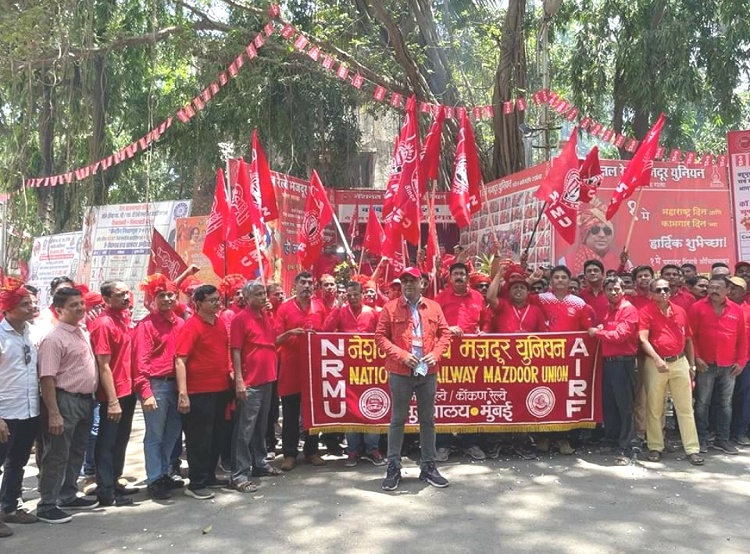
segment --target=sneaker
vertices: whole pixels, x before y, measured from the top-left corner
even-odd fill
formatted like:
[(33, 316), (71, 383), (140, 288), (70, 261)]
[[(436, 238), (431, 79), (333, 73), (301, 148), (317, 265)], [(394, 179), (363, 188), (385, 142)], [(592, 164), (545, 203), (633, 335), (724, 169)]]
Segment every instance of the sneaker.
[(419, 479), (426, 482), (435, 487), (440, 488), (446, 488), (449, 484), (448, 480), (441, 475), (437, 469), (434, 462), (426, 464), (422, 469), (419, 478)]
[(359, 460), (359, 456), (357, 452), (353, 451), (349, 453), (348, 454), (344, 464), (344, 467), (349, 467), (349, 468), (358, 466), (357, 465)]
[(450, 448), (445, 447), (441, 447), (436, 449), (436, 461), (441, 462), (446, 462), (449, 460), (450, 452)]
[(386, 462), (384, 458), (378, 449), (375, 449), (370, 452), (364, 455), (363, 458), (371, 462), (374, 466), (379, 467), (385, 466)]
[(708, 451), (708, 442), (704, 439), (699, 441), (699, 452), (702, 453), (707, 453)]
[(283, 471), (290, 471), (294, 469), (296, 465), (296, 458), (291, 456), (285, 456), (280, 468)]
[(207, 489), (192, 489), (188, 487), (184, 489), (184, 494), (193, 498), (201, 500), (206, 500), (214, 498), (215, 494), (211, 491)]
[(214, 477), (206, 481), (205, 487), (213, 489), (216, 488), (221, 488), (228, 487), (231, 482), (227, 479), (222, 479)]
[(742, 446), (750, 446), (750, 438), (746, 435), (739, 435), (735, 437), (734, 441), (737, 445)]
[(0, 522), (0, 538), (4, 538), (7, 537), (12, 536), (14, 532), (11, 528), (1, 521)]
[(94, 495), (97, 489), (97, 485), (95, 476), (86, 476), (83, 483), (82, 488), (82, 492), (86, 495)]
[(157, 500), (166, 500), (171, 498), (171, 495), (166, 488), (167, 486), (164, 479), (160, 479), (147, 486), (147, 491), (149, 495), (152, 499)]
[(472, 445), (471, 447), (464, 449), (464, 453), (468, 456), (473, 460), (478, 461), (482, 461), (486, 460), (486, 455), (484, 451), (477, 445)]
[(183, 488), (185, 485), (185, 481), (178, 475), (165, 475), (162, 479), (164, 486), (166, 490), (174, 490)]
[(38, 517), (30, 513), (24, 509), (18, 509), (13, 512), (5, 513), (3, 519), (5, 523), (24, 524), (29, 524), (38, 522)]
[(271, 461), (275, 460), (276, 456), (276, 455), (275, 451), (269, 449), (269, 450), (266, 456), (265, 457), (265, 461)]
[(391, 462), (388, 466), (386, 476), (382, 483), (381, 488), (387, 491), (392, 491), (397, 489), (402, 477), (400, 468), (397, 467), (395, 463)]
[(72, 515), (56, 507), (54, 507), (41, 511), (37, 510), (37, 516), (40, 521), (52, 524), (62, 524), (70, 522), (72, 519)]
[(727, 454), (735, 455), (739, 454), (739, 450), (727, 440), (723, 439), (716, 439), (712, 445), (712, 448), (723, 451)]
[(306, 462), (314, 466), (323, 466), (327, 464), (327, 462), (321, 458), (321, 456), (317, 453), (311, 455), (306, 457)]
[(61, 509), (73, 511), (78, 510), (83, 510), (94, 509), (100, 505), (100, 501), (92, 497), (80, 496), (82, 497), (77, 497), (72, 501), (68, 503), (64, 504), (59, 504)]
[(125, 507), (134, 505), (134, 501), (133, 499), (119, 494), (115, 494), (114, 497), (109, 498), (99, 497), (98, 500), (98, 505), (106, 507)]

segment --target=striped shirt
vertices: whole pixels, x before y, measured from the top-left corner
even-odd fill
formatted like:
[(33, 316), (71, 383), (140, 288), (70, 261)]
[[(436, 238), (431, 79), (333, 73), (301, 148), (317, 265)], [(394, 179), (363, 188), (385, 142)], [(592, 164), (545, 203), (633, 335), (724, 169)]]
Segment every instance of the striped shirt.
[(96, 391), (98, 383), (98, 375), (94, 355), (92, 350), (88, 333), (82, 326), (76, 326), (60, 321), (42, 342), (39, 348), (39, 377), (55, 377), (56, 387), (71, 393), (92, 394)]

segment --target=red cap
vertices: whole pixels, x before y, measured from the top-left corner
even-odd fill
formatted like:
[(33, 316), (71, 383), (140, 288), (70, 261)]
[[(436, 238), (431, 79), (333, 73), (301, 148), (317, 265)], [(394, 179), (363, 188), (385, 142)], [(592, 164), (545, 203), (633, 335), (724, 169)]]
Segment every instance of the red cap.
[(421, 278), (421, 272), (418, 268), (414, 267), (408, 267), (399, 275), (399, 279), (403, 279), (404, 276), (410, 276), (418, 280)]
[(530, 289), (530, 286), (527, 280), (522, 277), (515, 274), (513, 274), (507, 282), (507, 286), (510, 288), (513, 284), (520, 283), (526, 286), (527, 289)]
[(740, 261), (736, 263), (735, 267), (735, 271), (737, 271), (738, 268), (742, 266), (750, 266), (750, 262), (746, 261)]

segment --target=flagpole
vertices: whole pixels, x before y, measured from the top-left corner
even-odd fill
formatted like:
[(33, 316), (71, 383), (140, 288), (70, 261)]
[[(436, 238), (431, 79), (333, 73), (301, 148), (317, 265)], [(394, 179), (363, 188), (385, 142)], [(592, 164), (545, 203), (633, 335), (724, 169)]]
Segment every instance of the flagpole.
[(638, 197), (637, 195), (636, 203), (631, 220), (625, 242), (623, 248), (623, 252), (628, 251), (634, 228), (635, 222), (638, 221), (638, 217), (637, 213), (640, 206), (643, 189), (643, 187), (639, 187)]
[[(436, 219), (435, 214), (435, 198), (437, 182), (437, 179), (431, 179), (431, 194), (428, 203), (430, 214), (428, 214), (428, 222), (431, 215), (435, 233), (434, 237), (436, 250), (433, 255), (432, 266), (433, 266), (432, 270), (434, 298), (438, 295), (438, 275), (437, 262), (439, 254), (439, 243), (437, 235)], [(428, 244), (431, 239), (430, 234), (430, 226), (428, 223)]]
[(331, 210), (334, 222), (338, 232), (343, 242), (346, 253), (349, 260), (352, 265), (355, 263), (355, 259), (339, 221), (337, 216), (334, 210)]
[(259, 232), (260, 230), (254, 227), (253, 228), (253, 234), (256, 248), (259, 270), (261, 283), (265, 288), (266, 282), (265, 284), (264, 269), (262, 259), (262, 253), (260, 249)]
[(533, 246), (533, 242), (540, 222), (545, 210), (547, 206), (547, 202), (545, 201), (541, 208), (537, 219), (531, 235), (524, 250), (528, 257), (529, 249)]
[(365, 251), (364, 245), (363, 247), (362, 245), (359, 263), (357, 268), (357, 272), (360, 273), (361, 273), (361, 269), (363, 262)]

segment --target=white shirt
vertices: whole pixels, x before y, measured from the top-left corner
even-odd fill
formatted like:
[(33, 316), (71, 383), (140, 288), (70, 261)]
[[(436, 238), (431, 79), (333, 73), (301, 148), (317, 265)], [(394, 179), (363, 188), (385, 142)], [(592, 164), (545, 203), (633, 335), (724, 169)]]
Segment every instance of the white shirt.
[(32, 340), (29, 323), (24, 323), (24, 334), (20, 334), (5, 319), (0, 324), (0, 419), (28, 419), (39, 415), (39, 382), (37, 372), (37, 349)]

